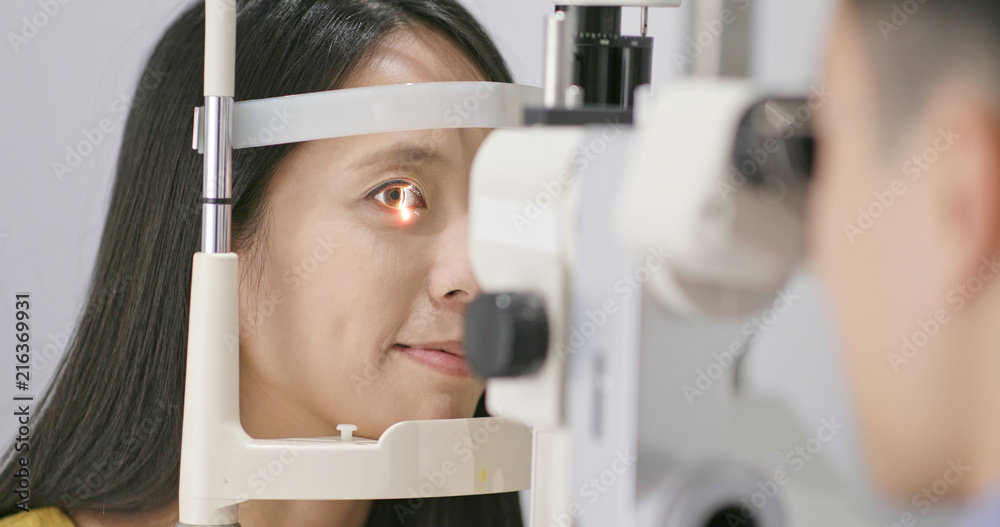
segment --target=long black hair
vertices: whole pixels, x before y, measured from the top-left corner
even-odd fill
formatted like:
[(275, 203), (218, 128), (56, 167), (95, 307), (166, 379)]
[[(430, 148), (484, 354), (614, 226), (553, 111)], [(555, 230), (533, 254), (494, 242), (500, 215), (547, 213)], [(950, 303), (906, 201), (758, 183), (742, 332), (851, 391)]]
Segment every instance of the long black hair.
[[(167, 30), (149, 58), (126, 122), (109, 208), (85, 308), (50, 389), (45, 394), (30, 437), (30, 507), (57, 506), (64, 511), (149, 512), (169, 506), (178, 496), (183, 397), (192, 255), (199, 250), (202, 156), (191, 149), (192, 110), (203, 103), (204, 4), (200, 1), (185, 11)], [(390, 33), (417, 22), (441, 33), (463, 50), (489, 81), (513, 82), (502, 56), (479, 23), (455, 0), (239, 0), (237, 7), (236, 101), (338, 89)], [(427, 499), (418, 506), (408, 500), (376, 500), (368, 519), (368, 525), (522, 525), (517, 493)], [(233, 244), (239, 248), (252, 248), (263, 222), (269, 178), (294, 144), (235, 150), (233, 160)], [(18, 451), (8, 449), (0, 490), (0, 516), (18, 512)], [(476, 415), (486, 415), (481, 401)]]

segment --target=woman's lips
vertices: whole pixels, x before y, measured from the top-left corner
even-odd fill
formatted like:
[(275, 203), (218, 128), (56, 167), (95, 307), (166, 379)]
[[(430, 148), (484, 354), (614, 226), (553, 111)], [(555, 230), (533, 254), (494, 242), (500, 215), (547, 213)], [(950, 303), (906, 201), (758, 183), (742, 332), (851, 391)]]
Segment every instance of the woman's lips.
[(405, 355), (426, 366), (439, 372), (458, 377), (472, 377), (473, 373), (465, 357), (452, 354), (441, 350), (424, 348), (410, 347), (396, 343), (393, 347)]

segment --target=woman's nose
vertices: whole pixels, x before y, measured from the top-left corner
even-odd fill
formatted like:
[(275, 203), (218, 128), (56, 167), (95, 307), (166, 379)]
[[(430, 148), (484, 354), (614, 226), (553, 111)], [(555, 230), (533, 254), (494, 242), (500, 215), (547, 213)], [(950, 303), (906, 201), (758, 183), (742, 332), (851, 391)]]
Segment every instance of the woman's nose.
[(430, 293), (435, 302), (451, 303), (466, 305), (482, 293), (473, 272), (469, 252), (469, 246), (467, 216), (464, 216), (441, 232), (433, 265), (429, 279)]

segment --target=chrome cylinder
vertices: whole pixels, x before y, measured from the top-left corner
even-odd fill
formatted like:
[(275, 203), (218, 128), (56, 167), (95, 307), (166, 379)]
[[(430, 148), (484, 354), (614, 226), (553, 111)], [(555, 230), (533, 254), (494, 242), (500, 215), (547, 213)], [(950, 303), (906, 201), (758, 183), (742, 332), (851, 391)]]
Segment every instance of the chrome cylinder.
[[(750, 53), (752, 41), (751, 25), (754, 8), (749, 1), (731, 0), (701, 0), (695, 4), (691, 23), (690, 40), (703, 48), (692, 64), (691, 73), (700, 76), (725, 77), (746, 77), (750, 75)], [(697, 41), (702, 34), (713, 37), (708, 45), (704, 45)]]
[(547, 18), (546, 26), (543, 87), (544, 91), (544, 107), (549, 108), (564, 107), (566, 102), (566, 90), (571, 84), (570, 79), (572, 75), (570, 30), (568, 24), (570, 23), (564, 11), (556, 11)]
[(232, 190), (232, 160), (231, 121), (233, 102), (233, 97), (205, 96), (203, 207), (202, 235), (202, 253), (230, 253)]

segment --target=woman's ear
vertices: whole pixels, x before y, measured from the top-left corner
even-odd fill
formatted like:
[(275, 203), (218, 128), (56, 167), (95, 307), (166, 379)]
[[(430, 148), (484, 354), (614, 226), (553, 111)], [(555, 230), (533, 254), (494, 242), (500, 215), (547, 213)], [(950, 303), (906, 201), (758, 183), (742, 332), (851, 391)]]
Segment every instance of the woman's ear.
[(983, 265), (983, 258), (990, 259), (1000, 248), (1000, 115), (981, 92), (965, 87), (950, 87), (935, 96), (933, 119), (937, 126), (933, 147), (940, 155), (940, 167), (935, 167), (934, 190), (936, 197), (935, 221), (940, 227), (938, 234), (946, 238), (940, 245), (954, 251), (949, 258), (963, 283), (979, 273)]

